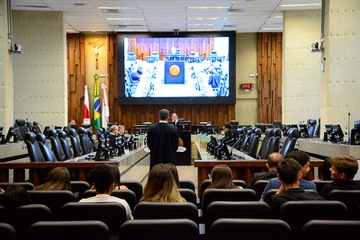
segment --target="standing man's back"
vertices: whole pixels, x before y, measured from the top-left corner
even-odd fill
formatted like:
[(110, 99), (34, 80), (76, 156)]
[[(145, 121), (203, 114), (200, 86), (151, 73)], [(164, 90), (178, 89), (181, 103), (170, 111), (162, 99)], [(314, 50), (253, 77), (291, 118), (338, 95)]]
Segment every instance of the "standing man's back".
[(154, 124), (150, 125), (147, 130), (147, 144), (150, 150), (150, 168), (159, 163), (171, 163), (176, 164), (175, 159), (175, 155), (178, 147), (179, 141), (179, 136), (177, 128), (173, 125), (167, 123), (169, 116), (169, 111), (166, 109), (161, 109), (159, 112), (159, 122)]

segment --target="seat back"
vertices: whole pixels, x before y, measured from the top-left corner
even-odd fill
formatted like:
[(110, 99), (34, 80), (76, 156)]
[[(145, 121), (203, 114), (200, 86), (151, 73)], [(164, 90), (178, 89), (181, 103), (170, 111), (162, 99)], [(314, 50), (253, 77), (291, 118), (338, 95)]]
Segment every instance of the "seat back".
[(23, 187), (27, 190), (32, 190), (36, 187), (35, 186), (33, 183), (29, 182), (11, 182), (13, 183), (7, 182), (0, 182), (0, 188), (4, 189), (5, 191), (7, 187), (11, 185), (19, 185)]
[(73, 151), (74, 157), (78, 157), (82, 155), (83, 155), (83, 150), (80, 144), (79, 140), (77, 136), (76, 131), (76, 130), (72, 128), (70, 129), (69, 130), (69, 135), (71, 143), (71, 144)]
[(136, 201), (139, 202), (143, 194), (143, 188), (142, 183), (136, 180), (121, 180), (120, 184), (123, 185), (124, 185), (130, 190), (134, 192), (136, 196)]
[(250, 156), (254, 158), (256, 157), (258, 148), (259, 140), (261, 136), (261, 131), (258, 127), (258, 129), (255, 129), (254, 133), (252, 135), (251, 142), (250, 140), (249, 147), (247, 153)]
[(351, 216), (352, 216), (355, 214), (358, 207), (359, 205), (360, 207), (360, 190), (345, 190), (335, 189), (337, 190), (332, 190), (328, 195), (327, 199), (340, 201), (346, 205)]
[(267, 158), (271, 153), (275, 152), (279, 152), (280, 142), (281, 137), (282, 133), (281, 129), (277, 128), (276, 128), (272, 130), (272, 135), (269, 141), (266, 152), (265, 159), (267, 159)]
[(271, 136), (270, 135), (270, 130), (271, 132), (270, 128), (269, 128), (265, 130), (265, 135), (263, 139), (262, 138), (262, 142), (259, 150), (258, 158), (261, 159), (266, 159), (267, 150), (268, 142)]
[(2, 240), (17, 240), (17, 236), (16, 231), (13, 226), (9, 225), (11, 224), (4, 223), (0, 223), (0, 235)]
[(198, 223), (198, 211), (197, 206), (188, 202), (147, 202), (139, 202), (136, 206), (134, 210), (134, 219), (188, 219)]
[(110, 240), (110, 235), (109, 230), (105, 223), (100, 221), (92, 220), (86, 221), (42, 221), (35, 223), (31, 226), (27, 232), (27, 240), (46, 240), (50, 239), (55, 240), (77, 240), (81, 239), (92, 240)]
[(37, 141), (42, 154), (45, 160), (45, 161), (50, 162), (56, 162), (57, 160), (57, 159), (46, 140), (46, 136), (43, 134), (37, 134), (36, 137), (36, 141)]
[(330, 180), (313, 180), (312, 183), (313, 181), (316, 185), (316, 189), (318, 193), (321, 193), (322, 190), (325, 185), (334, 181)]
[[(125, 200), (129, 205), (132, 211), (133, 211), (137, 203), (136, 196), (134, 192), (130, 190), (114, 190), (111, 195)], [(87, 198), (92, 197), (96, 195), (96, 191), (92, 189), (88, 190), (87, 190), (83, 193), (82, 198)]]
[[(199, 198), (202, 199), (204, 191), (206, 190), (209, 185), (210, 185), (211, 181), (210, 179), (206, 179), (201, 183), (200, 190), (200, 194)], [(240, 179), (238, 180), (233, 180), (233, 183), (238, 186), (240, 186), (244, 188), (248, 188), (245, 181)]]
[(258, 199), (260, 199), (263, 192), (263, 191), (270, 180), (258, 180), (254, 183), (253, 188), (256, 193), (258, 197)]
[(75, 195), (76, 201), (79, 201), (82, 197), (82, 195), (85, 191), (90, 189), (91, 187), (89, 183), (85, 181), (71, 181), (71, 190)]
[(32, 132), (26, 132), (24, 136), (24, 141), (26, 144), (29, 156), (31, 162), (44, 162), (45, 160), (45, 159), (41, 151), (38, 143), (36, 140), (36, 134)]
[(271, 212), (269, 205), (267, 203), (256, 201), (234, 202), (216, 201), (209, 204), (206, 211), (206, 216), (204, 220), (205, 225), (206, 229), (205, 233), (208, 234), (210, 230), (211, 225), (217, 220), (221, 218), (256, 218), (263, 219), (270, 218)]
[(31, 129), (29, 127), (24, 119), (16, 119), (14, 125), (14, 133), (16, 134), (17, 140), (23, 140), (25, 135), (25, 133), (30, 132)]
[(75, 202), (75, 196), (73, 192), (66, 190), (34, 190), (32, 191), (28, 191), (29, 194), (34, 203), (43, 204), (49, 207), (55, 220), (58, 219), (61, 207), (66, 203), (71, 202)]
[(360, 234), (360, 221), (342, 220), (311, 220), (304, 225), (302, 229), (301, 236), (303, 240), (320, 240), (318, 239), (335, 240), (344, 239), (355, 240), (359, 238)]
[(60, 216), (61, 220), (72, 220), (70, 221), (79, 220), (98, 220), (104, 222), (108, 226), (111, 235), (118, 235), (119, 233), (120, 226), (127, 220), (125, 207), (121, 203), (113, 202), (71, 202), (65, 204), (61, 209)]
[(210, 229), (210, 239), (214, 240), (233, 239), (251, 240), (256, 239), (279, 240), (287, 240), (291, 239), (291, 230), (289, 225), (285, 222), (281, 220), (277, 219), (237, 219), (231, 218), (233, 219), (219, 219), (215, 221), (212, 225)]
[(48, 134), (51, 144), (52, 149), (57, 159), (57, 161), (62, 161), (67, 160), (66, 156), (61, 146), (60, 140), (59, 139), (57, 135), (57, 131), (53, 129), (52, 130), (48, 130)]
[(188, 202), (193, 203), (196, 207), (198, 204), (198, 202), (197, 197), (195, 191), (194, 191), (190, 189), (185, 188), (181, 189), (180, 187), (179, 192), (184, 199)]
[(122, 240), (131, 240), (138, 239), (155, 240), (163, 239), (180, 240), (198, 240), (199, 233), (199, 229), (196, 223), (191, 220), (187, 219), (156, 219), (152, 220), (136, 220), (128, 221), (123, 224), (120, 229), (120, 235)]
[(280, 213), (279, 215), (281, 219), (288, 223), (292, 230), (293, 239), (299, 239), (300, 233), (301, 235), (301, 230), (305, 223), (309, 221), (314, 219), (329, 220), (333, 219), (334, 220), (346, 219), (348, 216), (347, 207), (341, 202), (337, 201), (323, 200), (317, 201), (293, 201), (285, 202), (280, 208)]
[(59, 131), (57, 132), (61, 146), (66, 156), (66, 159), (70, 159), (73, 158), (73, 153), (72, 153), (70, 145), (68, 140), (67, 139), (67, 135), (65, 131)]
[(185, 188), (190, 189), (194, 191), (195, 191), (195, 185), (193, 181), (189, 180), (179, 180), (180, 186), (180, 188)]
[[(31, 204), (13, 208), (5, 208), (0, 206), (0, 222), (4, 222), (9, 224), (13, 226), (16, 230), (18, 239), (24, 239), (26, 232), (30, 226), (34, 223), (38, 221), (48, 221), (52, 220), (52, 213), (50, 209), (46, 205), (40, 204)], [(1, 238), (2, 240), (2, 236), (0, 234)]]
[(83, 154), (87, 154), (92, 152), (93, 151), (93, 147), (88, 136), (87, 131), (85, 128), (81, 127), (78, 129), (78, 133), (80, 141), (81, 146), (83, 150)]
[(207, 208), (209, 204), (215, 201), (258, 201), (257, 195), (255, 191), (252, 189), (210, 189), (206, 191), (205, 191), (203, 195), (202, 203), (202, 212), (203, 212), (202, 216), (206, 218), (206, 214)]
[(294, 149), (295, 145), (296, 142), (299, 136), (299, 133), (297, 128), (290, 128), (287, 133), (288, 136), (286, 137), (285, 138), (283, 145), (280, 151), (280, 154), (283, 156), (285, 156)]

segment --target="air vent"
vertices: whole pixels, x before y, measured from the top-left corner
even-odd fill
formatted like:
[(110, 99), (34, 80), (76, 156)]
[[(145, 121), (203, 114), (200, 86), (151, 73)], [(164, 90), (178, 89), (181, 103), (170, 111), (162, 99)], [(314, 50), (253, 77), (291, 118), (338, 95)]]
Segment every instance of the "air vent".
[(246, 10), (244, 8), (241, 8), (237, 9), (229, 9), (228, 11), (232, 13), (240, 12), (244, 12)]
[(25, 5), (15, 4), (17, 5), (12, 5), (13, 8), (40, 8), (45, 9), (50, 7), (43, 5)]
[(105, 13), (119, 13), (119, 11), (115, 9), (102, 9), (102, 12)]

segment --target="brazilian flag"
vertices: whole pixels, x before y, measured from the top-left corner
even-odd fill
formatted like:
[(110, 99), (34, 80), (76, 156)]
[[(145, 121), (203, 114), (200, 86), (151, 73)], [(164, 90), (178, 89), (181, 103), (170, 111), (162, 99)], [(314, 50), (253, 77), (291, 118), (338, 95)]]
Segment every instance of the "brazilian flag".
[(101, 107), (100, 96), (100, 87), (99, 80), (100, 76), (96, 74), (93, 76), (95, 80), (94, 85), (94, 89), (93, 93), (94, 99), (94, 106), (93, 116), (94, 122), (93, 120), (94, 128), (96, 130), (101, 128), (101, 112), (100, 105)]

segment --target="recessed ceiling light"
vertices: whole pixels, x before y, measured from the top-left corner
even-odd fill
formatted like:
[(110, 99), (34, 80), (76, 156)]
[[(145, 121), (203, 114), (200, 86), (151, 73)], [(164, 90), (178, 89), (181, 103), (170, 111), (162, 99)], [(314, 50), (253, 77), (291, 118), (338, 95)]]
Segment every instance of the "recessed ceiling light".
[(285, 7), (283, 8), (290, 7), (319, 7), (322, 5), (320, 4), (315, 3), (313, 4), (281, 4), (280, 7)]
[(134, 7), (117, 7), (113, 6), (115, 7), (98, 7), (99, 10), (107, 9), (110, 10), (137, 10), (140, 8)]
[(225, 6), (189, 6), (188, 9), (205, 9), (203, 10), (210, 9), (229, 9), (229, 7)]
[(224, 20), (227, 18), (213, 17), (200, 17), (196, 18), (188, 18), (188, 20)]
[(106, 18), (106, 20), (111, 21), (142, 21), (145, 19), (141, 18)]

